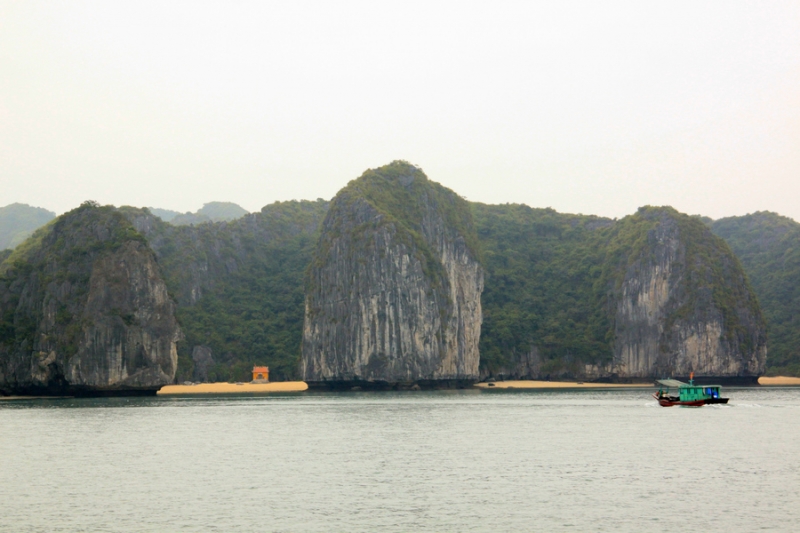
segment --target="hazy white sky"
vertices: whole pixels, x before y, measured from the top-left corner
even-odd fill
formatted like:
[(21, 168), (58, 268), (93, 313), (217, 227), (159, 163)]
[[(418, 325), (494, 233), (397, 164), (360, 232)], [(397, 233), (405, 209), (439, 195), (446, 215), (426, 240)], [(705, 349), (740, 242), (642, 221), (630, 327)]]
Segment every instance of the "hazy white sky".
[(85, 200), (192, 211), (211, 200), (233, 201), (252, 211), (276, 200), (327, 198), (366, 169), (403, 158), (422, 167), (429, 176), (471, 200), (493, 203), (520, 202), (536, 207), (620, 217), (645, 204), (672, 205), (681, 211), (718, 217), (767, 209), (800, 219), (800, 1), (576, 2), (281, 2), (45, 2), (0, 0), (0, 206), (19, 201), (63, 212)]

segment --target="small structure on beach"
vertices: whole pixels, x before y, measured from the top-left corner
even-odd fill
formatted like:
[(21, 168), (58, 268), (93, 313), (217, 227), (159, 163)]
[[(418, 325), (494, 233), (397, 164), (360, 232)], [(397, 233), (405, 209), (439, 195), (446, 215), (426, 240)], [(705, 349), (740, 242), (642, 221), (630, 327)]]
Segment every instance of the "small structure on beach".
[(264, 383), (269, 381), (269, 368), (265, 366), (253, 366), (253, 377), (252, 381), (255, 383)]

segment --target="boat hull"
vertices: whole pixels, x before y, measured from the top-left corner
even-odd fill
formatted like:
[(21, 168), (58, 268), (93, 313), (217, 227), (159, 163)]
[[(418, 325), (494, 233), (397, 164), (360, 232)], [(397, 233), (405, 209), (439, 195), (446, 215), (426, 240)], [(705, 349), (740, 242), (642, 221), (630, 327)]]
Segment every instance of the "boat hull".
[(709, 398), (690, 401), (680, 401), (679, 397), (675, 396), (661, 396), (657, 393), (653, 394), (653, 396), (658, 402), (660, 406), (666, 407), (675, 406), (686, 406), (697, 407), (709, 404), (727, 404), (729, 399), (727, 398)]
[(658, 400), (659, 405), (665, 407), (676, 406), (682, 406), (699, 407), (704, 405), (707, 403), (703, 400), (689, 401), (682, 401), (663, 398)]

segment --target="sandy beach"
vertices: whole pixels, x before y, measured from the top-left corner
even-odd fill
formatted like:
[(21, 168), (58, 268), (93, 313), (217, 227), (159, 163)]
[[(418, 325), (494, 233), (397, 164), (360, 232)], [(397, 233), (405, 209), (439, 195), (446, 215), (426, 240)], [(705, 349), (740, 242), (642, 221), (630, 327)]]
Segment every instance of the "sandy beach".
[(596, 389), (625, 388), (629, 389), (654, 388), (652, 383), (623, 384), (571, 382), (521, 380), (517, 381), (500, 381), (492, 383), (477, 383), (475, 387), (487, 389), (559, 389), (565, 388), (574, 389)]
[(800, 377), (774, 376), (776, 377), (760, 377), (758, 381), (760, 385), (765, 386), (800, 386)]
[(278, 392), (300, 392), (308, 389), (308, 385), (302, 381), (292, 381), (290, 382), (280, 382), (253, 384), (254, 383), (239, 383), (241, 384), (220, 382), (216, 383), (204, 383), (192, 385), (168, 385), (161, 388), (157, 394), (162, 395), (201, 394), (261, 393)]

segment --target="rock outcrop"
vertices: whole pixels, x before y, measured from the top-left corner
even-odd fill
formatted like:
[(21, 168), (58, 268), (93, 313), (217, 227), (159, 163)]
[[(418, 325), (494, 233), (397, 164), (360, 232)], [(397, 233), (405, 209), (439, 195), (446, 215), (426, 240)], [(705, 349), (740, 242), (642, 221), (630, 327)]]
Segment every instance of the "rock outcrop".
[(736, 257), (724, 241), (712, 235), (701, 219), (681, 214), (673, 209), (646, 207), (619, 222), (516, 205), (490, 206), (475, 204), (474, 210), (483, 249), (486, 253), (487, 279), (483, 306), (486, 317), (481, 342), (481, 378), (527, 379), (644, 380), (665, 376), (686, 377), (691, 373), (730, 382), (752, 382), (764, 371), (766, 355), (766, 330), (759, 304)]
[(212, 350), (206, 346), (193, 346), (191, 355), (194, 365), (192, 377), (194, 382), (205, 382), (209, 381), (209, 370), (214, 366), (215, 362), (213, 356)]
[(0, 265), (0, 390), (6, 393), (37, 394), (76, 394), (151, 393), (174, 380), (177, 363), (176, 343), (182, 335), (175, 317), (175, 309), (153, 253), (140, 233), (114, 208), (85, 203), (39, 231)]
[(318, 246), (308, 275), (302, 353), (302, 376), (313, 385), (334, 384), (369, 386), (439, 385), (477, 380), (479, 360), (478, 345), (482, 321), (480, 295), (483, 288), (483, 271), (477, 259), (477, 240), (468, 204), (453, 192), (429, 180), (420, 169), (402, 161), (368, 171), (337, 194), (324, 221)]
[[(713, 235), (702, 222), (667, 208), (641, 208), (637, 214), (622, 221), (616, 235), (625, 234), (630, 247), (622, 254), (621, 276), (617, 276), (611, 302), (614, 315), (614, 373), (623, 377), (687, 376), (692, 372), (698, 376), (752, 380), (764, 372), (766, 357), (766, 327), (756, 298), (738, 261), (723, 240)], [(622, 243), (612, 239), (612, 248)]]

